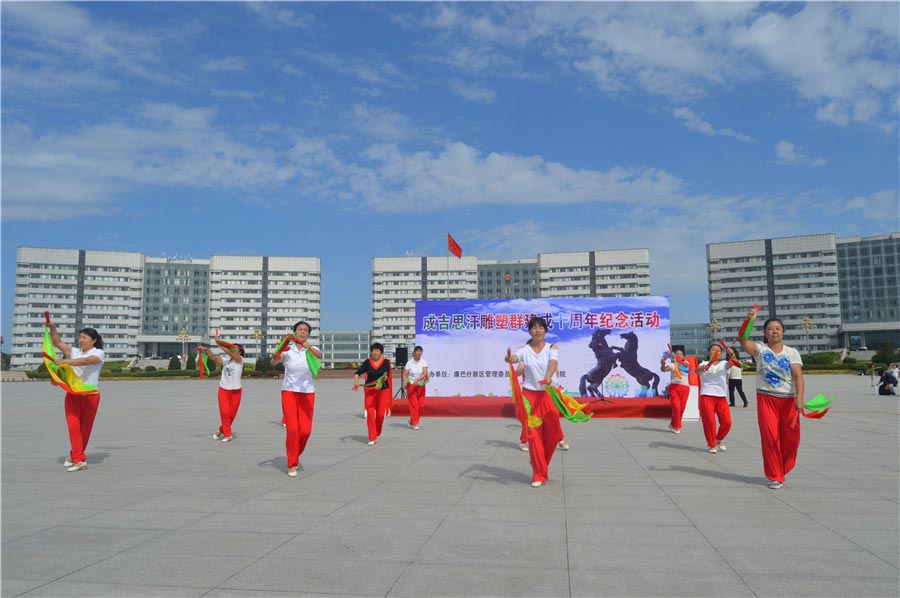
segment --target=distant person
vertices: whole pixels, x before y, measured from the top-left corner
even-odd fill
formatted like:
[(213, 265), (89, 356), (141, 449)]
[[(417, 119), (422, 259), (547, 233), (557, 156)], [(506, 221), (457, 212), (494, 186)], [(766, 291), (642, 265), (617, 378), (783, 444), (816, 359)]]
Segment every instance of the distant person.
[(385, 415), (391, 398), (392, 388), (391, 362), (383, 356), (384, 348), (381, 343), (375, 342), (370, 347), (370, 356), (354, 373), (354, 390), (359, 389), (359, 377), (365, 375), (364, 390), (364, 401), (369, 445), (375, 445), (382, 432)]
[(522, 392), (531, 405), (531, 415), (542, 420), (541, 425), (528, 429), (528, 448), (533, 471), (532, 487), (540, 487), (548, 481), (549, 465), (562, 436), (559, 413), (546, 389), (547, 384), (555, 384), (558, 367), (558, 347), (545, 341), (548, 325), (544, 317), (531, 317), (528, 323), (530, 339), (526, 344), (504, 357), (505, 362), (515, 364), (521, 362), (524, 367), (524, 382), (522, 386)]
[(410, 413), (409, 427), (415, 430), (419, 429), (420, 418), (424, 408), (424, 402), (426, 391), (426, 382), (428, 378), (428, 362), (422, 358), (424, 350), (422, 346), (415, 346), (413, 353), (413, 359), (406, 364), (403, 373)]
[[(748, 407), (748, 401), (743, 390), (742, 367), (731, 364), (727, 371), (729, 406), (735, 406), (735, 398), (734, 393), (737, 392), (742, 399), (744, 408)], [(731, 347), (727, 347), (727, 355), (728, 359), (733, 359), (737, 361), (736, 353)]]
[(307, 352), (321, 360), (322, 352), (307, 341), (311, 333), (311, 325), (304, 321), (298, 321), (293, 328), (293, 335), (286, 335), (281, 339), (288, 344), (289, 348), (269, 361), (273, 365), (284, 363), (284, 373), (281, 394), (284, 424), (286, 429), (285, 447), (287, 459), (288, 476), (297, 477), (300, 457), (304, 451), (310, 437), (314, 411), (315, 397), (314, 377), (309, 365), (309, 359)]
[(224, 443), (229, 442), (233, 439), (232, 425), (236, 417), (242, 398), (242, 375), (244, 363), (243, 358), (245, 353), (243, 345), (235, 344), (238, 349), (237, 353), (225, 351), (224, 356), (220, 356), (215, 353), (207, 346), (202, 347), (204, 353), (222, 367), (222, 371), (218, 391), (218, 402), (221, 426), (212, 434), (212, 439), (219, 440)]
[[(700, 377), (699, 406), (699, 412), (708, 448), (708, 452), (714, 454), (725, 451), (726, 447), (723, 441), (732, 427), (732, 421), (729, 406), (726, 402), (726, 371), (728, 364), (726, 360), (722, 358), (722, 348), (719, 344), (715, 343), (708, 347), (708, 359), (700, 363), (696, 370)], [(718, 430), (716, 426), (716, 418), (718, 418)]]
[[(781, 489), (785, 483), (785, 476), (794, 468), (800, 441), (800, 415), (802, 411), (805, 386), (802, 370), (802, 360), (798, 351), (783, 344), (784, 326), (779, 318), (769, 318), (763, 325), (763, 343), (756, 343), (748, 338), (739, 341), (743, 350), (754, 357), (756, 362), (757, 412), (765, 476), (770, 480), (769, 489)], [(748, 319), (755, 316), (757, 311), (754, 307), (748, 314)]]
[[(668, 353), (664, 354), (660, 363), (660, 370), (666, 372), (673, 372), (668, 387), (668, 396), (671, 405), (672, 415), (669, 426), (669, 431), (676, 434), (681, 434), (683, 416), (686, 406), (690, 390), (689, 379), (689, 373), (686, 369), (683, 350), (675, 350), (674, 354)], [(674, 372), (678, 367), (678, 375)]]
[(878, 387), (878, 394), (884, 396), (895, 395), (898, 384), (898, 379), (894, 374), (892, 369), (886, 369), (880, 376)]
[(65, 393), (64, 406), (71, 450), (64, 462), (64, 466), (69, 473), (87, 468), (86, 450), (100, 401), (99, 380), (102, 365), (105, 360), (104, 344), (101, 336), (94, 328), (85, 328), (80, 331), (77, 338), (78, 347), (74, 348), (62, 341), (55, 324), (47, 318), (47, 325), (53, 345), (65, 356), (54, 361), (56, 365), (70, 365), (86, 386), (96, 386), (98, 391), (86, 394)]

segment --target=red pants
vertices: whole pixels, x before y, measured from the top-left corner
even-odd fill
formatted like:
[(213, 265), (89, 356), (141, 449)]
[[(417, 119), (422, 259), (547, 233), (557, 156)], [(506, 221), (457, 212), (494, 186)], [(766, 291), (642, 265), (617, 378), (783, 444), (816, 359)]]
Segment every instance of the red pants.
[(533, 470), (533, 481), (547, 482), (549, 465), (562, 435), (559, 413), (553, 404), (552, 399), (546, 391), (535, 391), (523, 388), (523, 393), (532, 405), (531, 415), (542, 418), (543, 424), (535, 428), (529, 428), (528, 442), (530, 458)]
[(796, 411), (793, 398), (781, 398), (757, 392), (757, 411), (765, 476), (770, 480), (784, 482), (785, 475), (791, 471), (795, 464), (800, 441), (800, 426), (799, 415)]
[[(699, 412), (708, 447), (714, 447), (726, 437), (732, 426), (732, 421), (729, 407), (725, 396), (700, 395), (699, 400)], [(716, 429), (716, 417), (718, 417), (719, 425), (718, 432)]]
[(100, 394), (82, 395), (67, 393), (65, 397), (64, 405), (71, 446), (70, 458), (75, 463), (86, 461), (85, 450), (88, 444), (96, 414), (99, 406)]
[(690, 386), (681, 384), (670, 383), (669, 388), (669, 395), (672, 411), (672, 416), (670, 424), (673, 428), (681, 430), (682, 426), (682, 417), (685, 410), (690, 390)]
[(300, 456), (304, 451), (311, 433), (315, 399), (315, 393), (305, 393), (282, 390), (281, 394), (284, 419), (286, 426), (286, 444), (287, 465), (289, 469), (298, 466)]
[(419, 424), (420, 418), (424, 407), (425, 391), (426, 386), (410, 384), (411, 385), (407, 385), (407, 396), (409, 405), (411, 424), (415, 426)]
[(218, 401), (221, 423), (219, 433), (227, 437), (232, 436), (232, 430), (231, 426), (236, 417), (240, 405), (242, 394), (242, 389), (236, 389), (230, 390), (219, 387), (218, 392)]
[(369, 441), (374, 441), (381, 435), (385, 416), (385, 412), (391, 398), (391, 392), (390, 388), (384, 388), (378, 391), (372, 387), (365, 387), (365, 408), (367, 415), (366, 421)]

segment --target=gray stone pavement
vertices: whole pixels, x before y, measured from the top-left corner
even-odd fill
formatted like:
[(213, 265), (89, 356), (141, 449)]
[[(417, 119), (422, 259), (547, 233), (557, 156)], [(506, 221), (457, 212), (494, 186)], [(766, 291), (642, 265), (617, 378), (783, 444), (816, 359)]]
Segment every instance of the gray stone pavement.
[(60, 391), (45, 383), (4, 383), (2, 389), (2, 596), (898, 596), (900, 454), (898, 397), (875, 397), (868, 376), (807, 376), (808, 397), (822, 390), (839, 399), (824, 420), (804, 420), (799, 462), (783, 490), (768, 490), (762, 471), (752, 380), (747, 381), (750, 408), (733, 408), (734, 425), (725, 453), (707, 454), (699, 422), (687, 422), (681, 435), (667, 433), (667, 420), (601, 419), (564, 427), (571, 451), (555, 453), (548, 486), (532, 489), (528, 456), (517, 448), (518, 425), (513, 419), (425, 418), (419, 431), (409, 430), (403, 418), (387, 419), (383, 438), (374, 447), (366, 445), (361, 393), (351, 393), (349, 380), (320, 380), (312, 436), (297, 479), (286, 477), (278, 381), (247, 380), (233, 443), (223, 444), (209, 437), (217, 424), (216, 381), (106, 382), (84, 472), (66, 473), (62, 466), (68, 445)]

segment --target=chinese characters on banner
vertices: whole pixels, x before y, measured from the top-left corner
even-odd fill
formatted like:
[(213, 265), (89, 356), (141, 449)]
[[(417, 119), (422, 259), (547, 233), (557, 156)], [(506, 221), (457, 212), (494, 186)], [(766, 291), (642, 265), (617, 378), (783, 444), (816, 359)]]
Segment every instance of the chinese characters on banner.
[(668, 383), (668, 374), (659, 371), (659, 358), (669, 342), (669, 297), (652, 297), (428, 301), (416, 301), (416, 343), (424, 347), (430, 367), (431, 381), (428, 394), (435, 396), (506, 396), (510, 394), (507, 368), (503, 360), (507, 348), (515, 349), (528, 341), (527, 323), (534, 316), (543, 317), (548, 322), (547, 341), (559, 347), (559, 383), (572, 395), (618, 397), (659, 396)]

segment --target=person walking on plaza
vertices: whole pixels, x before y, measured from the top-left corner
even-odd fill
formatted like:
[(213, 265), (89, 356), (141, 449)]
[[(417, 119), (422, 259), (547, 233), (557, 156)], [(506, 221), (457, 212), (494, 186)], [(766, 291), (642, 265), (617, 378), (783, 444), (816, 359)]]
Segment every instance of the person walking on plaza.
[[(755, 358), (757, 371), (757, 413), (765, 475), (770, 481), (769, 488), (778, 489), (784, 486), (786, 476), (794, 467), (800, 442), (800, 415), (802, 411), (805, 386), (802, 370), (802, 361), (798, 351), (783, 344), (784, 326), (779, 318), (768, 318), (763, 327), (763, 343), (757, 343), (749, 339), (749, 334), (740, 341), (743, 350)], [(757, 310), (755, 306), (749, 312), (747, 322), (755, 320)]]
[(304, 321), (298, 321), (293, 328), (293, 335), (285, 335), (281, 342), (287, 345), (269, 360), (272, 365), (283, 363), (285, 369), (281, 393), (283, 416), (286, 432), (285, 444), (287, 460), (288, 476), (297, 477), (300, 457), (306, 448), (311, 432), (315, 400), (314, 373), (310, 366), (310, 353), (316, 360), (321, 359), (322, 354), (318, 347), (312, 346), (308, 341), (311, 331), (311, 325)]
[[(721, 451), (725, 451), (726, 447), (723, 442), (732, 426), (731, 416), (729, 406), (726, 402), (726, 372), (728, 365), (722, 354), (722, 346), (715, 342), (708, 349), (708, 360), (700, 363), (697, 368), (700, 378), (699, 412), (709, 452), (714, 454)], [(716, 427), (716, 418), (718, 418), (718, 431)]]
[(735, 351), (729, 346), (727, 349), (727, 357), (729, 361), (729, 365), (727, 371), (729, 406), (735, 406), (735, 391), (739, 394), (743, 401), (743, 408), (748, 407), (748, 402), (745, 394), (743, 390), (742, 377), (742, 369), (740, 365), (736, 365), (732, 362), (738, 362)]
[(668, 352), (663, 355), (660, 364), (661, 371), (668, 372), (673, 372), (668, 389), (668, 394), (672, 412), (669, 428), (670, 432), (677, 434), (681, 433), (683, 417), (690, 391), (689, 378), (689, 373), (686, 369), (683, 350), (678, 349), (674, 353)]
[(77, 376), (82, 380), (85, 386), (96, 388), (96, 392), (82, 393), (66, 392), (64, 406), (71, 450), (64, 462), (64, 467), (70, 472), (80, 471), (87, 467), (86, 450), (100, 402), (99, 381), (102, 365), (105, 360), (104, 344), (101, 336), (94, 328), (84, 328), (78, 334), (76, 348), (63, 342), (55, 325), (47, 316), (46, 324), (49, 330), (51, 342), (62, 353), (63, 357), (55, 359), (54, 363), (59, 366), (69, 365)]
[(424, 347), (416, 346), (413, 352), (413, 359), (406, 364), (403, 373), (410, 413), (409, 427), (418, 431), (421, 416), (423, 411), (426, 387), (426, 382), (428, 378), (428, 362), (422, 358)]
[(244, 348), (241, 344), (235, 344), (237, 352), (225, 351), (224, 356), (220, 356), (212, 352), (209, 346), (202, 346), (203, 352), (211, 359), (222, 367), (222, 371), (218, 391), (218, 401), (221, 425), (212, 435), (213, 439), (223, 442), (230, 442), (233, 438), (232, 424), (236, 418), (242, 396), (242, 380)]
[(524, 381), (522, 385), (522, 393), (531, 406), (530, 415), (541, 420), (541, 424), (528, 429), (527, 444), (533, 471), (532, 487), (540, 487), (548, 481), (549, 464), (562, 437), (559, 413), (546, 389), (547, 384), (556, 384), (556, 374), (558, 370), (558, 347), (545, 341), (548, 324), (544, 318), (535, 316), (528, 321), (530, 340), (514, 352), (508, 353), (504, 360), (508, 363), (516, 364), (521, 362), (524, 367)]
[(385, 413), (392, 395), (391, 361), (383, 357), (384, 346), (380, 343), (376, 342), (370, 346), (370, 357), (354, 372), (354, 383), (353, 390), (359, 390), (359, 377), (365, 375), (364, 389), (367, 431), (368, 431), (368, 445), (374, 445), (382, 432)]

